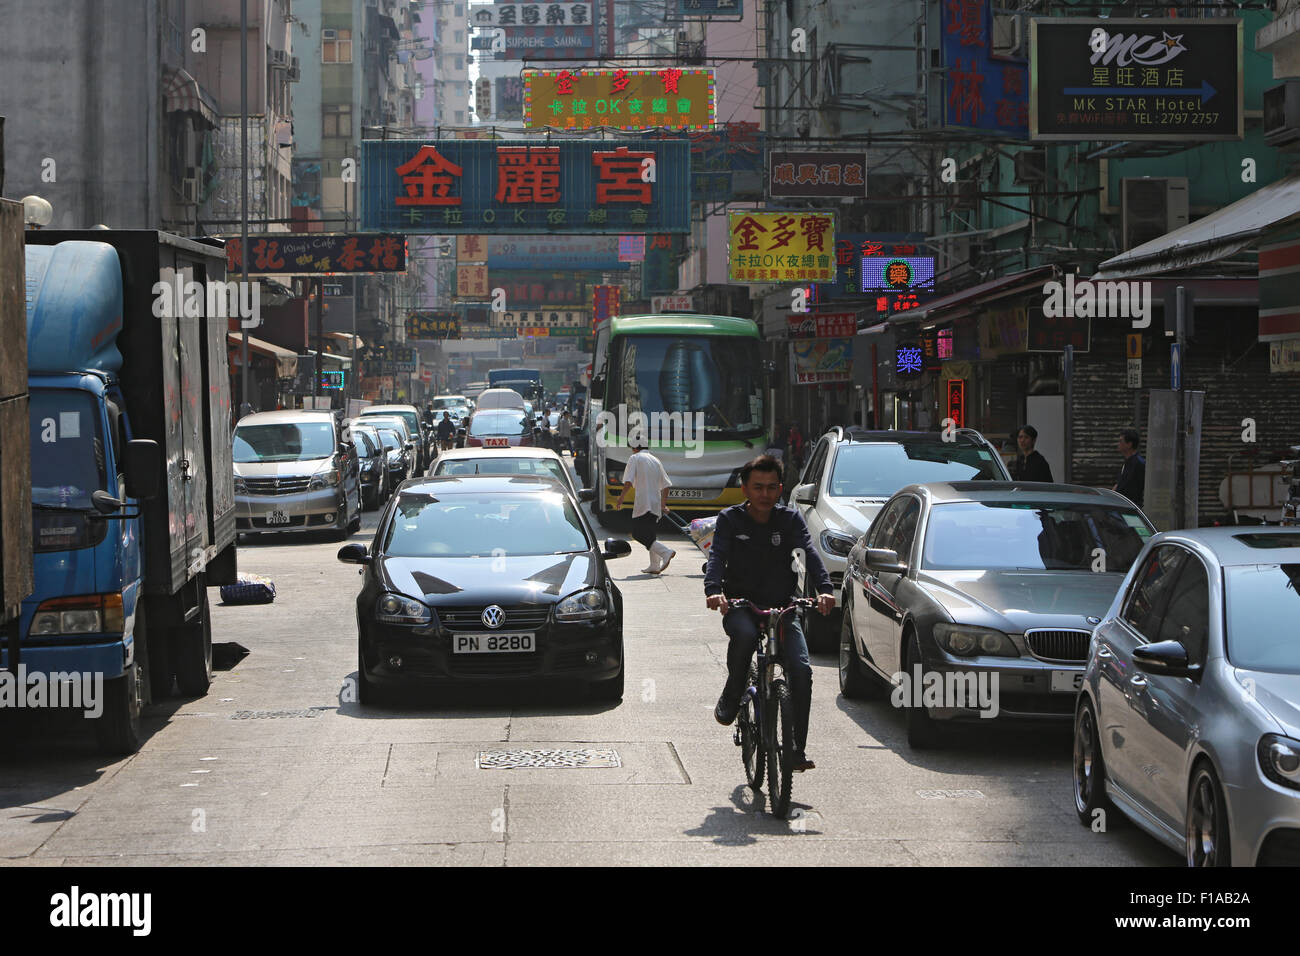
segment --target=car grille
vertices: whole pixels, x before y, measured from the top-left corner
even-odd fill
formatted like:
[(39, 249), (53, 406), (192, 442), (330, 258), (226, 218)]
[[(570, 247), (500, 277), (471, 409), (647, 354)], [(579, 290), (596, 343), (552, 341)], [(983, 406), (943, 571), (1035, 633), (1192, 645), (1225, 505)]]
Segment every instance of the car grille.
[(1300, 866), (1300, 829), (1277, 829), (1268, 834), (1258, 855), (1257, 866), (1284, 866), (1293, 867)]
[(505, 654), (465, 655), (450, 655), (448, 670), (449, 674), (456, 677), (522, 677), (534, 675), (541, 669), (542, 656), (538, 651), (530, 652)]
[(244, 482), (250, 494), (270, 496), (296, 494), (307, 490), (310, 481), (310, 477), (283, 477), (281, 478), (245, 478)]
[(445, 629), (455, 632), (500, 632), (509, 633), (519, 630), (533, 630), (543, 627), (549, 619), (550, 606), (502, 606), (505, 616), (503, 623), (497, 628), (488, 628), (483, 624), (481, 616), (486, 606), (480, 606), (468, 608), (438, 608), (439, 619)]
[(1042, 660), (1078, 663), (1087, 661), (1091, 632), (1086, 631), (1064, 630), (1038, 630), (1025, 632), (1026, 644), (1032, 654)]

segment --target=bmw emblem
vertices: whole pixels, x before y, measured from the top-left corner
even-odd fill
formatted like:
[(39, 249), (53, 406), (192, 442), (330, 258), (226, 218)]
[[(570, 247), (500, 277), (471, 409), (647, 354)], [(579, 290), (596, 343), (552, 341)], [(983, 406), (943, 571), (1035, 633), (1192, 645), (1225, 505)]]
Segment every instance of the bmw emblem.
[(1101, 620), (1099, 617), (1093, 616), (1087, 616), (1086, 621), (1090, 624), (1094, 626), (1100, 624)]
[(489, 628), (494, 629), (498, 628), (505, 622), (505, 612), (500, 606), (494, 605), (490, 605), (482, 612), (481, 619), (484, 625)]

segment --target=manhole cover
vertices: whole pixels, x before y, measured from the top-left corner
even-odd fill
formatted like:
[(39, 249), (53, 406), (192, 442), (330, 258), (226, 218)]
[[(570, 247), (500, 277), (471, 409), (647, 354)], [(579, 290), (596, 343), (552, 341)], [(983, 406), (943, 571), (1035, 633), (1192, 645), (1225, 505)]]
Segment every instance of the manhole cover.
[(477, 769), (562, 768), (618, 768), (622, 765), (618, 753), (614, 749), (516, 749), (518, 750), (480, 751), (476, 759)]

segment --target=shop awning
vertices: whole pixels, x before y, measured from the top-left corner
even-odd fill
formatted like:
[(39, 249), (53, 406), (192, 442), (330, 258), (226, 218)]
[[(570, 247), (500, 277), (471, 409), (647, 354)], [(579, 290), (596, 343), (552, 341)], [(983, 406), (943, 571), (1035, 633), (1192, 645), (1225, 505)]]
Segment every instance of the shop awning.
[(895, 324), (907, 324), (926, 321), (947, 321), (970, 313), (980, 306), (996, 299), (1037, 287), (1050, 280), (1053, 274), (1053, 266), (1041, 266), (1035, 268), (1000, 277), (932, 301), (918, 308), (908, 310), (890, 319)]
[(1300, 176), (1292, 176), (1260, 188), (1250, 195), (1207, 216), (1103, 262), (1093, 279), (1108, 280), (1180, 271), (1227, 258), (1254, 244), (1265, 230), (1300, 217)]
[[(323, 369), (328, 363), (335, 363), (341, 367), (345, 367), (350, 366), (352, 361), (350, 356), (342, 355), (335, 353), (325, 352), (321, 354), (321, 364)], [(317, 354), (316, 350), (309, 349), (308, 353), (313, 355)]]
[(166, 112), (191, 113), (211, 130), (218, 127), (218, 113), (216, 101), (203, 90), (197, 80), (184, 69), (167, 71), (164, 82), (163, 91)]
[[(254, 337), (250, 335), (248, 339), (250, 352), (274, 359), (277, 364), (277, 378), (291, 378), (297, 375), (297, 354), (290, 350)], [(242, 338), (242, 332), (228, 332), (228, 342), (235, 348), (237, 356), (241, 348)]]

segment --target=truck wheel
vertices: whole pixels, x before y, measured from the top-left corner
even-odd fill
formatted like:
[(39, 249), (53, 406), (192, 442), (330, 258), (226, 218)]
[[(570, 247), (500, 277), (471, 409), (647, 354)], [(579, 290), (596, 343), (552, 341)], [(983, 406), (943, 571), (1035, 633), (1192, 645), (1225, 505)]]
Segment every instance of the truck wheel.
[(183, 696), (200, 697), (206, 694), (210, 686), (213, 674), (212, 658), (211, 619), (205, 579), (200, 578), (200, 587), (202, 594), (199, 620), (190, 623), (176, 629), (174, 638), (176, 665), (175, 670), (178, 687)]
[(117, 755), (128, 755), (138, 751), (142, 742), (140, 719), (142, 703), (141, 672), (138, 664), (134, 663), (127, 668), (122, 676), (105, 681), (103, 687), (103, 710), (96, 722), (95, 729), (98, 745), (105, 752)]

